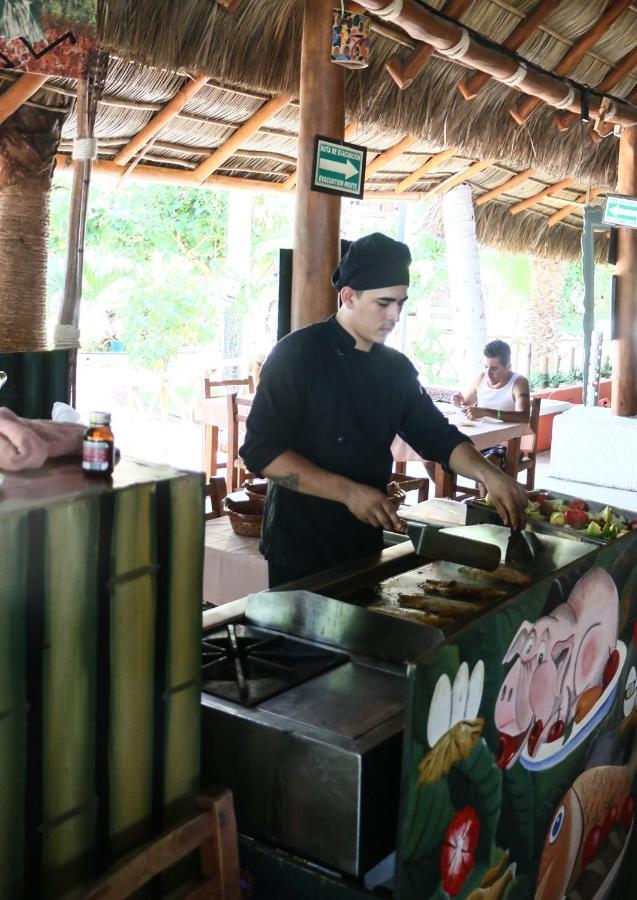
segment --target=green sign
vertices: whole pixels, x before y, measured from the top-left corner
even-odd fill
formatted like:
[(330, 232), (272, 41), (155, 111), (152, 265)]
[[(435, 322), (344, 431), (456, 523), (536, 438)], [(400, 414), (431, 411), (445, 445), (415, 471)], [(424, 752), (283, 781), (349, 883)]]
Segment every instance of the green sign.
[(360, 199), (363, 195), (366, 154), (366, 148), (320, 136), (316, 136), (315, 146), (312, 189), (338, 195), (353, 197)]
[(606, 204), (603, 218), (603, 222), (608, 225), (637, 228), (637, 197), (617, 194), (609, 194), (606, 200)]

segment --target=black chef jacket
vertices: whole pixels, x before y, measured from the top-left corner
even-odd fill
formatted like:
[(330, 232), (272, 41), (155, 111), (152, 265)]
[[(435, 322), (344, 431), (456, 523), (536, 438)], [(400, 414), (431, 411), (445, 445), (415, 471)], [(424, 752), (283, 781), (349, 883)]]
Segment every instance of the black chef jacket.
[[(247, 433), (240, 454), (248, 469), (257, 475), (284, 451), (292, 450), (326, 470), (385, 491), (392, 469), (391, 444), (397, 433), (423, 457), (446, 465), (454, 448), (467, 439), (439, 411), (419, 383), (416, 369), (402, 353), (378, 343), (368, 352), (355, 349), (355, 340), (333, 317), (285, 336), (273, 349), (262, 368), (259, 384), (247, 422)], [(377, 552), (383, 548), (382, 530), (357, 520), (342, 503), (303, 494), (270, 482), (268, 489), (260, 549), (266, 558), (276, 565), (310, 573)]]

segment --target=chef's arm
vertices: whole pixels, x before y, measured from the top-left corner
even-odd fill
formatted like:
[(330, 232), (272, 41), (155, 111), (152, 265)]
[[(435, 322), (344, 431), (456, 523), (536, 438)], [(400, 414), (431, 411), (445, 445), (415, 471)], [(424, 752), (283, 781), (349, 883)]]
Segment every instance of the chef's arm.
[(343, 503), (356, 518), (370, 525), (393, 531), (404, 531), (404, 522), (397, 516), (393, 505), (383, 492), (373, 487), (359, 483), (331, 472), (316, 465), (294, 451), (284, 451), (261, 470), (263, 474), (272, 482), (289, 489), (325, 499)]
[(525, 520), (524, 511), (528, 502), (528, 498), (522, 486), (512, 479), (491, 463), (484, 459), (471, 443), (463, 442), (454, 448), (449, 458), (449, 468), (457, 474), (481, 482), (486, 488), (488, 493), (505, 525), (510, 525), (515, 527), (524, 526)]

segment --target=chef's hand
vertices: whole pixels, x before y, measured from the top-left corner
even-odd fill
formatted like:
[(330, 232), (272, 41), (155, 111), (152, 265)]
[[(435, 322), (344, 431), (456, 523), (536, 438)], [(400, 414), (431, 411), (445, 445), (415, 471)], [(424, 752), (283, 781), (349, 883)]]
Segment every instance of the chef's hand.
[(528, 501), (528, 496), (521, 485), (497, 468), (493, 467), (493, 473), (489, 473), (481, 477), (484, 484), (487, 489), (490, 499), (494, 502), (496, 509), (506, 526), (523, 528), (526, 520), (525, 511)]
[(464, 400), (462, 393), (457, 391), (452, 394), (451, 398), (451, 402), (458, 407), (462, 407)]
[(345, 504), (351, 513), (359, 520), (375, 527), (380, 527), (386, 530), (402, 533), (406, 530), (405, 522), (397, 516), (394, 506), (388, 497), (380, 490), (360, 483), (352, 482), (344, 500)]
[(487, 412), (484, 409), (476, 406), (465, 406), (461, 408), (464, 415), (468, 420), (472, 421), (483, 418)]

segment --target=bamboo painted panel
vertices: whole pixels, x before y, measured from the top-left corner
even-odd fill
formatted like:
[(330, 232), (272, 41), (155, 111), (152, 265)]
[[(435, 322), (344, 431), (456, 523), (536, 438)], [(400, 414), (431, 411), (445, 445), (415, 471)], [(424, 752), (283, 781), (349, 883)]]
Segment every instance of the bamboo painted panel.
[(26, 581), (27, 515), (21, 514), (7, 519), (0, 518), (0, 546), (2, 550), (2, 564), (0, 568), (0, 843), (0, 897), (14, 897), (20, 889), (24, 864), (24, 808), (26, 725), (26, 702), (24, 676), (25, 664), (24, 598)]
[(410, 705), (406, 732), (398, 871), (399, 900), (463, 898), (492, 898), (554, 900), (560, 896), (585, 900), (608, 893), (625, 857), (634, 826), (635, 774), (637, 770), (637, 535), (631, 535), (569, 566), (519, 595), (493, 614), (471, 624), (420, 661), (410, 673)]
[(199, 783), (199, 709), (203, 496), (201, 476), (139, 466), (139, 484), (127, 475), (121, 488), (76, 493), (38, 508), (0, 510), (0, 538), (4, 560), (0, 573), (0, 834), (0, 897), (76, 898), (113, 861), (192, 810)]

